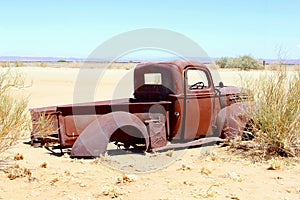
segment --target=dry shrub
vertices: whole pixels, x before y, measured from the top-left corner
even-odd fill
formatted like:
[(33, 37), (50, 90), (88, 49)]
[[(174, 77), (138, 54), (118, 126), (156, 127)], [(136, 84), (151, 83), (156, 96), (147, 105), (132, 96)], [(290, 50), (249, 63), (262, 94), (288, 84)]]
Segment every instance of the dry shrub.
[(14, 157), (15, 162), (16, 161), (21, 160), (25, 159), (24, 158), (23, 154), (17, 153)]
[(246, 55), (235, 58), (230, 58), (224, 57), (216, 60), (215, 63), (221, 68), (237, 68), (242, 70), (259, 69), (263, 69), (263, 67), (261, 63), (257, 60), (250, 56)]
[(193, 169), (188, 165), (184, 164), (183, 164), (182, 165), (179, 169), (176, 170), (189, 171)]
[(300, 76), (300, 72), (291, 74), (284, 71), (280, 71), (263, 75), (255, 80), (246, 80), (246, 87), (250, 89), (259, 109), (253, 109), (252, 116), (253, 121), (251, 125), (253, 129), (253, 133), (255, 136), (254, 143), (256, 148), (249, 148), (256, 151), (259, 150), (263, 153), (263, 156), (299, 156), (300, 150)]
[(11, 180), (13, 180), (17, 178), (27, 177), (30, 178), (32, 174), (30, 170), (26, 168), (22, 168), (18, 165), (16, 165), (8, 167), (3, 170), (6, 175), (7, 173), (7, 177)]
[(117, 178), (117, 180), (116, 184), (122, 184), (134, 182), (137, 180), (137, 176), (133, 174), (122, 174), (122, 176)]
[(10, 66), (10, 62), (1, 62), (1, 67), (4, 68), (9, 68)]
[(14, 64), (15, 69), (16, 68), (21, 67), (23, 67), (23, 63), (19, 61), (16, 61)]
[(125, 193), (126, 192), (122, 190), (122, 189), (115, 185), (111, 185), (107, 186), (103, 186), (102, 190), (102, 194), (109, 197), (109, 198), (114, 199), (122, 199), (122, 197)]
[(40, 167), (43, 168), (47, 168), (47, 163), (46, 162), (42, 162), (44, 163), (40, 164)]
[(200, 170), (201, 174), (203, 174), (208, 175), (212, 173), (212, 170), (206, 167), (202, 167)]
[(217, 187), (221, 185), (218, 183), (214, 183), (212, 184), (208, 187), (208, 189), (204, 190), (206, 189), (199, 189), (201, 190), (195, 189), (192, 193), (193, 197), (197, 199), (201, 199), (212, 198), (216, 197), (217, 193), (218, 194), (213, 188), (213, 187)]
[(25, 132), (23, 132), (29, 128), (29, 121), (27, 109), (27, 99), (16, 95), (16, 90), (25, 87), (24, 80), (23, 76), (17, 73), (12, 73), (10, 69), (0, 72), (0, 154), (12, 145), (23, 136)]
[(38, 119), (37, 121), (33, 122), (33, 126), (35, 131), (35, 137), (39, 137), (43, 138), (48, 136), (52, 134), (58, 130), (56, 129), (55, 131), (53, 127), (54, 125), (56, 115), (50, 115), (43, 113)]

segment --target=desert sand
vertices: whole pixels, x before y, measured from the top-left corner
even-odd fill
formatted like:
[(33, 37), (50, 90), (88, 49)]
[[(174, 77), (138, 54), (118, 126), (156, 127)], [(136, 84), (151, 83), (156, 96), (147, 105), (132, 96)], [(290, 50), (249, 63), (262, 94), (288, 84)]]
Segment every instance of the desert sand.
[[(143, 165), (143, 159), (154, 163), (169, 162), (158, 167), (154, 166), (145, 171), (140, 172), (136, 166), (128, 164), (115, 170), (115, 162), (128, 159), (128, 155), (115, 155), (107, 156), (101, 159), (71, 159), (67, 153), (60, 155), (59, 150), (49, 151), (45, 148), (34, 148), (27, 144), (29, 137), (24, 139), (1, 155), (0, 170), (0, 199), (119, 199), (153, 199), (157, 200), (170, 199), (275, 199), (289, 200), (300, 199), (300, 164), (299, 159), (277, 158), (265, 161), (244, 157), (242, 153), (234, 152), (227, 147), (211, 146), (183, 150), (131, 155), (133, 159), (139, 159), (138, 163)], [(23, 94), (30, 96), (28, 108), (71, 103), (75, 101), (82, 101), (101, 100), (114, 98), (129, 97), (132, 92), (132, 70), (114, 69), (105, 71), (105, 75), (95, 82), (89, 77), (101, 73), (95, 69), (89, 69), (88, 76), (78, 79), (80, 73), (88, 72), (75, 68), (54, 68), (26, 67), (15, 69), (25, 74), (27, 83), (30, 87), (23, 90)], [(259, 76), (264, 71), (254, 71), (244, 72), (227, 70), (218, 72), (225, 85), (241, 85), (241, 78)], [(83, 83), (83, 90), (75, 90), (77, 82)], [(94, 91), (93, 95), (83, 93), (85, 91)]]

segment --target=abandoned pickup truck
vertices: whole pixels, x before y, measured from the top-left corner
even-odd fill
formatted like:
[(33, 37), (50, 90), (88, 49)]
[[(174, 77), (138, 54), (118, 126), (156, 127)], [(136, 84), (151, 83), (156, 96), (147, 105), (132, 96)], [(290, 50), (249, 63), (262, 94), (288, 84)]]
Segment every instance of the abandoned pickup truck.
[[(134, 92), (132, 98), (65, 105), (31, 109), (33, 128), (31, 136), (31, 144), (43, 145), (49, 142), (59, 144), (60, 148), (71, 148), (71, 156), (78, 157), (97, 157), (105, 153), (109, 142), (114, 142), (119, 146), (126, 148), (140, 148), (146, 151), (156, 151), (171, 148), (192, 146), (210, 142), (216, 142), (228, 137), (241, 136), (247, 127), (249, 104), (247, 91), (241, 88), (225, 86), (220, 82), (215, 87), (210, 71), (206, 65), (193, 61), (171, 61), (169, 62), (150, 62), (137, 64), (134, 70)], [(46, 119), (51, 130), (46, 136), (44, 132)]]

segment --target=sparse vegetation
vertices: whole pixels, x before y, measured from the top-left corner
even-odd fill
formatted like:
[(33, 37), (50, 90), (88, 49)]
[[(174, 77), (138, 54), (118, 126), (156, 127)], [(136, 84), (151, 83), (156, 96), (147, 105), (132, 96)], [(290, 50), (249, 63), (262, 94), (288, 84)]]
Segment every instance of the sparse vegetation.
[(19, 61), (17, 61), (14, 63), (14, 67), (18, 68), (19, 67), (23, 67), (23, 63)]
[(300, 77), (300, 73), (291, 75), (284, 71), (276, 72), (270, 74), (266, 74), (255, 80), (246, 81), (246, 87), (250, 89), (256, 102), (258, 109), (252, 109), (252, 121), (253, 132), (255, 136), (254, 142), (255, 142), (254, 148), (257, 154), (257, 148), (262, 152), (264, 157), (281, 156), (300, 156)]
[(40, 62), (39, 65), (40, 67), (44, 68), (48, 66), (47, 63), (43, 62)]
[(228, 57), (221, 58), (215, 61), (216, 64), (221, 68), (237, 68), (242, 70), (259, 69), (263, 69), (263, 65), (257, 60), (253, 58), (250, 56), (241, 56), (237, 58), (226, 58)]
[(6, 68), (10, 67), (10, 63), (8, 62), (1, 62), (1, 66), (2, 68)]
[(18, 98), (12, 94), (13, 90), (23, 88), (25, 88), (24, 79), (21, 75), (16, 73), (12, 73), (10, 69), (0, 73), (0, 154), (12, 145), (19, 139), (23, 136), (24, 131), (28, 129), (29, 125), (29, 120), (27, 116), (27, 99), (18, 96)]
[(69, 62), (67, 60), (61, 59), (56, 62)]

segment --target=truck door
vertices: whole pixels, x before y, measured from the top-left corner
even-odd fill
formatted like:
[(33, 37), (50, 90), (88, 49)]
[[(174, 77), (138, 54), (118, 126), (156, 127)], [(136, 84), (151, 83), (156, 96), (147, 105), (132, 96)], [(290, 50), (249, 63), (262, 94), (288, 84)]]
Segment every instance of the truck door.
[(192, 139), (206, 136), (212, 134), (212, 125), (214, 117), (214, 99), (215, 95), (213, 83), (209, 72), (206, 68), (193, 66), (191, 66), (186, 68), (184, 75), (185, 77), (185, 104), (184, 108), (185, 110), (185, 114), (184, 131), (182, 135), (182, 139)]

